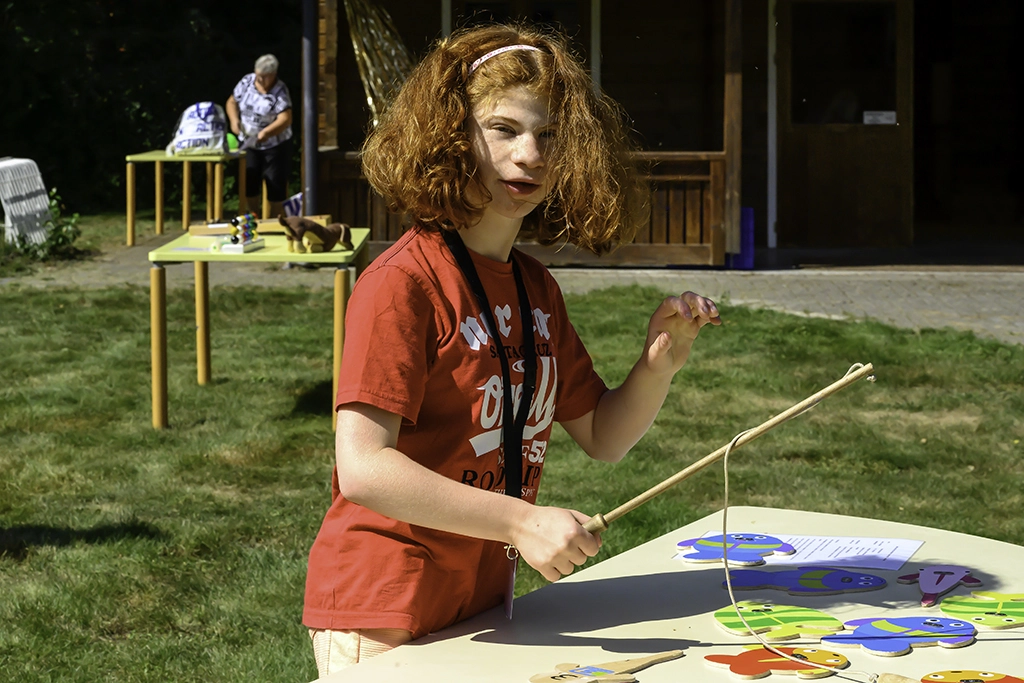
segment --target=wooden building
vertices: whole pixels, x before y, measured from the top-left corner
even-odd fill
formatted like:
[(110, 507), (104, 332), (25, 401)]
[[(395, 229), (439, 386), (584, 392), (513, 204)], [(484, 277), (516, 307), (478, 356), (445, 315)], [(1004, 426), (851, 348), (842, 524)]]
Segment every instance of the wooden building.
[[(1020, 51), (1012, 49), (1024, 17), (1024, 4), (1014, 0), (644, 0), (628, 3), (609, 0), (376, 0), (390, 15), (407, 48), (417, 57), (450, 28), (482, 20), (520, 17), (559, 25), (571, 36), (598, 83), (629, 112), (650, 166), (651, 221), (635, 242), (597, 260), (570, 247), (559, 251), (532, 245), (529, 250), (549, 264), (656, 265), (721, 265), (741, 248), (740, 206), (753, 208), (755, 243), (764, 248), (847, 249), (918, 246), (943, 241), (1024, 243), (1024, 207), (1017, 188), (1022, 176)], [(390, 216), (360, 176), (356, 152), (368, 127), (369, 113), (353, 55), (343, 0), (320, 0), (320, 29), (318, 209), (345, 221), (372, 227), (375, 254), (403, 230), (400, 217)]]

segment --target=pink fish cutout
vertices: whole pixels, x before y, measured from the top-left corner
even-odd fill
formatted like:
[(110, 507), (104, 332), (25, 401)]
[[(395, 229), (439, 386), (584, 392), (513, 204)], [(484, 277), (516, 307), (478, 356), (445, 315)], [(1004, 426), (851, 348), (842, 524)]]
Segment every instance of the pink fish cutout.
[(940, 597), (960, 585), (975, 587), (980, 586), (982, 582), (971, 575), (971, 570), (965, 567), (954, 565), (934, 565), (922, 569), (915, 573), (902, 576), (897, 579), (899, 583), (907, 584), (918, 583), (922, 594), (921, 606), (928, 607), (937, 604)]

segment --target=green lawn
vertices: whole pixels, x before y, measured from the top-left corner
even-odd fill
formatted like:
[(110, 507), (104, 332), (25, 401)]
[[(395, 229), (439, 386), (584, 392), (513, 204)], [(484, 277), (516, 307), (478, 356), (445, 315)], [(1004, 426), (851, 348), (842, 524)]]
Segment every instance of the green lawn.
[[(332, 442), (329, 411), (331, 360), (331, 298), (309, 291), (221, 289), (211, 299), (214, 381), (204, 388), (195, 385), (193, 292), (173, 290), (168, 295), (170, 430), (154, 431), (150, 425), (148, 291), (138, 288), (85, 291), (32, 289), (0, 286), (0, 624), (0, 672), (17, 681), (308, 681), (316, 676), (307, 635), (300, 623), (306, 555), (329, 501)], [(653, 429), (622, 464), (591, 463), (556, 428), (540, 502), (604, 513), (729, 441), (733, 437), (841, 377), (853, 362), (873, 362), (879, 381), (858, 383), (738, 451), (731, 457), (731, 503), (833, 512), (929, 525), (1024, 544), (1024, 445), (1024, 349), (949, 331), (903, 331), (879, 324), (808, 319), (724, 304), (725, 326), (705, 329)], [(653, 290), (632, 287), (567, 297), (570, 314), (607, 381), (623, 379), (640, 349), (648, 316), (662, 296)], [(723, 480), (717, 464), (611, 525), (599, 561), (721, 508)], [(517, 590), (520, 595), (544, 583), (534, 571), (522, 569)], [(124, 225), (111, 216), (106, 239), (115, 239)]]

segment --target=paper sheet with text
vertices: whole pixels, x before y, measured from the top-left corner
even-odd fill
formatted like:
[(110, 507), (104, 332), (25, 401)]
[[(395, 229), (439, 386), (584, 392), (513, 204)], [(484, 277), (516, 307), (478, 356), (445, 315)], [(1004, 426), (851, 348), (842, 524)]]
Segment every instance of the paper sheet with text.
[[(916, 552), (924, 544), (921, 540), (861, 537), (807, 536), (769, 533), (774, 537), (793, 546), (797, 551), (790, 555), (770, 554), (764, 558), (767, 565), (823, 565), (866, 569), (899, 570)], [(720, 536), (721, 532), (708, 531), (703, 537)], [(690, 550), (686, 549), (675, 557), (679, 558)]]

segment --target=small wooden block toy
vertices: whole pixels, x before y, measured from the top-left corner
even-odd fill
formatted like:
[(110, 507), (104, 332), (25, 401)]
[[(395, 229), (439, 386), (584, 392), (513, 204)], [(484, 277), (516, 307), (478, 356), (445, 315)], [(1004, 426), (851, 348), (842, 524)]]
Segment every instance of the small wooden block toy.
[(772, 673), (795, 675), (799, 678), (808, 679), (820, 678), (833, 675), (834, 671), (813, 666), (815, 664), (821, 664), (836, 669), (842, 669), (849, 666), (849, 661), (844, 655), (812, 647), (778, 647), (777, 650), (803, 661), (797, 662), (785, 658), (759, 645), (750, 645), (745, 652), (738, 655), (706, 655), (705, 659), (710, 665), (728, 668), (730, 672), (740, 678), (749, 680), (766, 677)]
[(973, 591), (972, 597), (962, 596), (954, 596), (943, 600), (940, 606), (943, 613), (950, 617), (966, 621), (993, 629), (1002, 629), (1015, 628), (1024, 626), (1024, 593), (1009, 594), (987, 591)]
[(701, 538), (691, 539), (677, 543), (677, 547), (681, 552), (689, 548), (695, 552), (684, 555), (682, 559), (691, 562), (720, 562), (726, 554), (729, 563), (744, 566), (760, 565), (765, 563), (764, 556), (775, 554), (784, 555), (794, 554), (795, 550), (793, 546), (774, 537), (762, 534), (740, 533), (730, 533), (725, 538), (724, 543), (722, 534)]
[(920, 678), (921, 683), (977, 683), (981, 682), (988, 683), (1024, 683), (1024, 679), (1000, 673), (974, 670), (951, 670), (932, 673)]
[(968, 623), (956, 620), (933, 617), (900, 617), (891, 619), (879, 618), (868, 618), (851, 620), (845, 623), (845, 628), (850, 631), (821, 638), (822, 644), (838, 647), (859, 647), (872, 654), (882, 656), (898, 656), (908, 654), (912, 648), (938, 645), (945, 648), (956, 648), (968, 646), (975, 641), (976, 629)]
[[(888, 585), (884, 578), (862, 572), (856, 572), (835, 568), (809, 566), (791, 570), (775, 571), (755, 569), (746, 569), (730, 572), (730, 580), (735, 590), (750, 590), (766, 588), (788, 591), (792, 595), (833, 595), (842, 593), (868, 591), (880, 589)], [(723, 588), (728, 586), (723, 582)]]
[[(818, 637), (841, 631), (844, 627), (841, 621), (823, 612), (809, 608), (754, 601), (739, 601), (737, 605), (738, 611), (730, 605), (714, 613), (714, 617), (719, 625), (727, 631), (735, 635), (744, 636), (753, 633), (764, 633), (764, 638), (769, 641), (779, 641), (795, 639), (801, 636), (810, 637)], [(740, 619), (738, 612), (746, 619), (749, 630)]]
[(596, 665), (586, 665), (563, 663), (556, 665), (556, 672), (534, 675), (529, 679), (531, 683), (560, 683), (566, 681), (577, 683), (636, 683), (637, 679), (631, 674), (653, 665), (678, 658), (683, 655), (683, 650), (672, 650), (644, 657), (610, 662)]
[(906, 584), (918, 583), (922, 596), (921, 605), (927, 607), (935, 605), (941, 596), (960, 585), (975, 587), (980, 586), (982, 582), (971, 575), (971, 570), (965, 567), (954, 565), (933, 565), (919, 570), (917, 573), (901, 576), (897, 579), (899, 583)]

